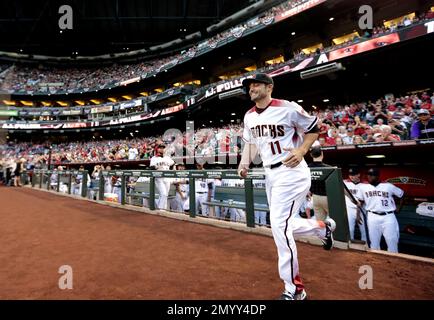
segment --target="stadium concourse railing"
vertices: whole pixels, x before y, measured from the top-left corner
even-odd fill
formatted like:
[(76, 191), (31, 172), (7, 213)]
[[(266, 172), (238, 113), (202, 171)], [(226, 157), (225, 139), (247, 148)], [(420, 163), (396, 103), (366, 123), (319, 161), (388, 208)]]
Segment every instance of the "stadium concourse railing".
[[(195, 179), (240, 179), (235, 170), (200, 170), (178, 171), (134, 170), (112, 170), (110, 171), (100, 171), (99, 178), (95, 180), (98, 185), (94, 190), (97, 190), (95, 194), (99, 200), (105, 201), (104, 191), (105, 189), (105, 182), (115, 176), (116, 180), (120, 178), (121, 183), (120, 188), (120, 204), (125, 205), (126, 203), (127, 193), (126, 189), (128, 181), (144, 177), (149, 179), (149, 210), (156, 210), (155, 202), (156, 196), (155, 178), (162, 178), (181, 179), (188, 180), (189, 188), (189, 214), (191, 218), (196, 218), (196, 202)], [(311, 168), (311, 180), (325, 181), (330, 217), (334, 219), (338, 227), (334, 233), (335, 240), (346, 242), (350, 241), (347, 214), (344, 195), (344, 187), (341, 170), (340, 168), (333, 167), (329, 168)], [(72, 194), (71, 188), (74, 178), (80, 176), (79, 196), (84, 197), (88, 197), (88, 191), (89, 187), (88, 174), (87, 170), (67, 170), (63, 171), (43, 170), (34, 170), (31, 179), (31, 186), (34, 188), (46, 189), (61, 192), (61, 184), (63, 184), (63, 193)], [(251, 170), (244, 182), (246, 221), (247, 227), (255, 228), (255, 209), (254, 205), (255, 201), (253, 183), (253, 179), (257, 180), (266, 179), (263, 171)]]

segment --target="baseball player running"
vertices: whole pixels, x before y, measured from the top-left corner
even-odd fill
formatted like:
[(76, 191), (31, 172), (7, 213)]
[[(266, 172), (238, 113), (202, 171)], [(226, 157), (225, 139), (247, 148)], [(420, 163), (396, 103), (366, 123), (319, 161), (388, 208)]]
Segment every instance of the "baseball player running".
[(360, 184), (357, 194), (357, 198), (365, 203), (366, 209), (368, 211), (367, 222), (371, 245), (371, 249), (380, 249), (381, 236), (384, 236), (387, 246), (387, 251), (392, 252), (398, 252), (399, 230), (398, 222), (395, 215), (396, 207), (395, 202), (393, 197), (402, 198), (404, 193), (403, 190), (387, 182), (381, 183), (379, 178), (380, 174), (379, 170), (375, 168), (371, 168), (368, 172), (368, 184)]
[[(157, 170), (168, 170), (176, 163), (169, 157), (164, 155), (165, 145), (161, 144), (156, 147), (156, 153), (151, 159), (150, 163), (150, 167)], [(155, 184), (159, 192), (159, 197), (156, 203), (157, 208), (167, 210), (167, 206), (168, 196), (170, 188), (170, 179), (166, 178), (155, 178)]]
[(293, 234), (297, 234), (301, 236), (316, 235), (322, 239), (324, 249), (329, 250), (333, 247), (333, 239), (332, 234), (335, 224), (333, 220), (320, 221), (297, 218), (293, 217), (306, 197), (311, 184), (310, 170), (303, 158), (318, 136), (317, 118), (306, 113), (302, 107), (294, 102), (275, 99), (271, 97), (274, 84), (272, 78), (265, 74), (259, 73), (250, 78), (246, 79), (242, 83), (248, 90), (251, 100), (257, 104), (245, 114), (244, 123), (243, 139), (245, 143), (238, 172), (241, 177), (246, 178), (250, 164), (258, 152), (261, 157), (265, 171), (266, 190), (270, 211), (270, 220), (273, 237), (277, 247), (279, 276), (284, 282), (284, 291), (280, 298), (282, 300), (300, 300), (306, 298), (306, 293), (300, 277), (296, 245)]
[[(367, 240), (366, 235), (366, 231), (363, 216), (356, 204), (345, 194), (345, 199), (348, 218), (350, 235), (350, 239), (355, 239), (354, 236), (355, 227), (356, 223), (358, 224), (361, 236), (361, 240), (366, 241)], [(360, 183), (360, 174), (357, 168), (350, 168), (348, 175), (348, 180), (344, 180), (345, 185), (354, 197), (358, 196), (357, 195), (358, 188), (361, 184)]]

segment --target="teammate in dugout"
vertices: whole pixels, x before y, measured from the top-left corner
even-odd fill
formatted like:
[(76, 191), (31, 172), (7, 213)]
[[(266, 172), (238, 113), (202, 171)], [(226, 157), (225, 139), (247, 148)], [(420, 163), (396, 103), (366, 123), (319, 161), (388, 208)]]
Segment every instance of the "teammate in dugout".
[[(365, 225), (364, 218), (362, 213), (356, 204), (345, 194), (345, 198), (349, 227), (350, 237), (353, 241), (355, 238), (355, 225), (357, 224), (360, 232), (362, 241), (367, 241)], [(350, 168), (348, 174), (348, 180), (344, 180), (345, 185), (353, 196), (357, 198), (357, 192), (360, 185), (361, 185), (360, 174), (359, 170), (356, 168)]]
[[(364, 183), (360, 184), (356, 194), (358, 199), (364, 203), (368, 212), (367, 221), (368, 229), (370, 240), (370, 248), (380, 250), (380, 244), (381, 238), (383, 235), (387, 245), (387, 251), (397, 253), (400, 232), (398, 222), (395, 215), (396, 207), (394, 197), (402, 198), (404, 193), (403, 190), (388, 182), (382, 183), (380, 180), (380, 174), (379, 170), (375, 168), (371, 168), (368, 172), (368, 184)], [(399, 206), (402, 207), (402, 200)]]
[[(155, 170), (168, 170), (176, 163), (168, 156), (164, 155), (165, 149), (165, 144), (159, 144), (156, 149), (155, 155), (151, 158), (150, 163), (150, 167)], [(168, 198), (170, 187), (171, 182), (169, 178), (155, 178), (155, 184), (157, 188), (159, 193), (159, 198), (157, 202), (156, 200), (156, 205), (158, 209), (168, 210)]]
[(306, 298), (306, 292), (300, 277), (296, 244), (294, 238), (294, 234), (301, 236), (316, 235), (322, 240), (324, 249), (329, 250), (333, 247), (333, 239), (332, 232), (335, 227), (335, 223), (331, 218), (324, 221), (318, 221), (311, 219), (294, 218), (309, 191), (311, 183), (310, 170), (305, 162), (304, 156), (318, 136), (317, 118), (306, 113), (302, 107), (294, 102), (275, 99), (271, 97), (274, 85), (272, 78), (265, 74), (259, 73), (250, 78), (242, 81), (249, 93), (251, 99), (256, 105), (247, 112), (244, 118), (244, 124), (243, 139), (245, 143), (238, 172), (241, 177), (245, 178), (251, 163), (259, 151), (265, 171), (266, 192), (270, 209), (270, 220), (273, 237), (277, 247), (279, 274), (284, 283), (284, 290), (280, 300), (301, 300)]

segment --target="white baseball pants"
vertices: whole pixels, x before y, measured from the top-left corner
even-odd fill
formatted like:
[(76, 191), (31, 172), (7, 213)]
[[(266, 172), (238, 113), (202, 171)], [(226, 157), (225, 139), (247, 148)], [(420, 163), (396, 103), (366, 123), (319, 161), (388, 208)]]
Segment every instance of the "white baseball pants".
[(158, 191), (159, 195), (159, 197), (156, 201), (156, 206), (158, 209), (167, 210), (167, 206), (168, 196), (170, 188), (170, 180), (166, 178), (156, 178), (155, 181), (155, 185)]
[(280, 278), (284, 281), (285, 286), (285, 290), (293, 294), (302, 289), (303, 285), (300, 278), (297, 251), (294, 235), (303, 236), (315, 235), (321, 238), (325, 237), (326, 230), (324, 222), (308, 219), (294, 218), (300, 207), (305, 200), (311, 184), (310, 170), (304, 161), (300, 165), (295, 168), (289, 168), (283, 165), (277, 168), (271, 169), (265, 168), (266, 182), (266, 190), (269, 206), (270, 204), (270, 220), (273, 237), (277, 247), (278, 255), (278, 266)]
[(395, 214), (388, 214), (383, 216), (369, 212), (368, 211), (368, 216), (367, 221), (370, 240), (370, 245), (371, 249), (381, 250), (380, 246), (381, 236), (383, 235), (387, 244), (387, 251), (392, 252), (398, 252), (398, 245), (400, 232), (399, 231), (399, 225), (397, 220)]
[[(347, 206), (347, 211), (349, 227), (350, 237), (352, 239), (354, 239), (354, 236), (355, 226), (357, 222), (357, 208)], [(361, 235), (361, 240), (365, 241), (367, 240), (366, 235), (365, 223), (364, 218), (362, 213), (360, 213), (362, 222), (364, 223), (358, 225)]]

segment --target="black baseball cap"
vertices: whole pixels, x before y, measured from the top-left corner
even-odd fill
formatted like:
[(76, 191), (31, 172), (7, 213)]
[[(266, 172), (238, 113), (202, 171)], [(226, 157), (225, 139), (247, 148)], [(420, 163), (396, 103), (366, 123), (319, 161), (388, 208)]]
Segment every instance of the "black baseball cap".
[(242, 81), (242, 85), (245, 87), (250, 87), (248, 86), (252, 83), (259, 83), (270, 84), (274, 85), (274, 82), (272, 78), (268, 75), (264, 73), (255, 73), (251, 78), (247, 78)]
[(373, 176), (379, 176), (380, 174), (379, 169), (375, 168), (372, 168), (368, 170), (368, 175)]
[(321, 156), (322, 152), (322, 151), (321, 147), (317, 146), (313, 147), (312, 147), (310, 151), (310, 154), (312, 158), (317, 158)]
[(358, 168), (350, 168), (348, 172), (349, 175), (356, 175), (360, 173)]

